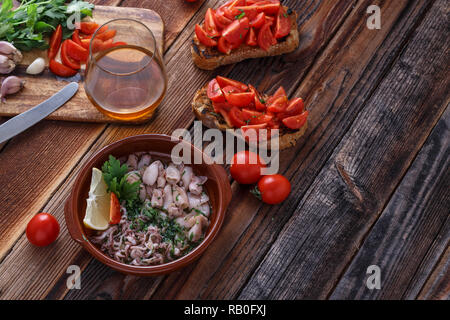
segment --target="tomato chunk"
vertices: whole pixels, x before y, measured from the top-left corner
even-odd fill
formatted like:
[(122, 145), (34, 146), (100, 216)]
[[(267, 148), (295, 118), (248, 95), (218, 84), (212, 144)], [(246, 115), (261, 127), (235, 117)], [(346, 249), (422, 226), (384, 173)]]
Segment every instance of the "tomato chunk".
[(266, 108), (265, 102), (260, 96), (256, 88), (251, 85), (249, 85), (250, 92), (251, 91), (255, 93), (255, 97), (254, 102), (256, 110), (260, 111), (264, 111)]
[(248, 92), (234, 93), (227, 91), (229, 92), (225, 91), (228, 89), (224, 89), (224, 91), (225, 97), (228, 102), (234, 106), (239, 107), (245, 107), (250, 105), (254, 100), (255, 94), (252, 92)]
[(93, 34), (99, 27), (99, 25), (97, 23), (93, 22), (81, 22), (80, 24), (80, 28), (83, 33), (86, 34)]
[(259, 4), (255, 4), (256, 8), (257, 8), (258, 12), (263, 12), (267, 15), (276, 15), (278, 12), (281, 6), (279, 2), (278, 3), (262, 4), (264, 5)]
[(80, 36), (79, 35), (79, 30), (77, 29), (75, 29), (74, 33), (72, 35), (72, 40), (76, 43), (80, 45), (82, 45)]
[(285, 10), (281, 7), (277, 15), (276, 21), (275, 25), (274, 36), (276, 39), (285, 37), (285, 36), (289, 35), (291, 28), (291, 21)]
[(282, 96), (273, 101), (269, 106), (268, 104), (267, 110), (274, 113), (279, 113), (285, 111), (285, 110), (287, 107), (287, 103), (288, 101), (286, 96)]
[(304, 110), (304, 103), (302, 98), (295, 98), (289, 102), (287, 107), (285, 111), (277, 116), (279, 119), (283, 119), (292, 116), (301, 114)]
[(268, 51), (268, 50), (273, 43), (273, 39), (274, 39), (270, 26), (270, 24), (266, 23), (261, 27), (259, 31), (257, 40), (258, 44), (263, 50)]
[(195, 27), (195, 32), (198, 39), (202, 44), (209, 47), (213, 47), (217, 45), (217, 41), (209, 37), (205, 30), (199, 25), (197, 23)]
[(214, 11), (210, 8), (209, 8), (206, 13), (204, 25), (204, 29), (208, 35), (212, 37), (216, 37), (220, 36), (220, 34), (215, 23), (214, 16)]
[(73, 69), (77, 70), (81, 68), (79, 61), (77, 61), (71, 58), (67, 53), (67, 40), (66, 40), (62, 43), (61, 48), (61, 60), (63, 63), (65, 65)]
[(237, 107), (233, 107), (229, 112), (228, 114), (229, 116), (229, 120), (231, 123), (233, 127), (235, 127), (239, 128), (245, 125), (246, 124), (242, 118), (241, 112)]
[(287, 127), (294, 130), (300, 129), (306, 123), (308, 115), (308, 111), (304, 111), (302, 114), (286, 118), (282, 120), (283, 124)]
[(258, 45), (256, 35), (254, 28), (250, 28), (250, 32), (249, 30), (246, 41), (246, 44), (250, 46), (256, 46)]
[(94, 37), (103, 41), (105, 41), (111, 39), (116, 35), (117, 31), (113, 29), (109, 30), (98, 34)]
[(110, 224), (117, 224), (120, 222), (121, 218), (121, 212), (119, 200), (114, 192), (111, 192), (110, 205)]
[(49, 61), (49, 69), (55, 74), (62, 77), (67, 77), (74, 76), (77, 72), (77, 70), (73, 69), (58, 62), (53, 59)]
[(223, 9), (219, 8), (218, 8), (214, 14), (213, 16), (215, 24), (216, 24), (217, 28), (221, 30), (225, 28), (230, 24), (234, 21), (233, 20), (228, 18), (224, 15), (224, 13)]
[(274, 94), (274, 95), (268, 98), (267, 100), (267, 104), (270, 104), (278, 98), (283, 96), (287, 96), (285, 91), (283, 87), (281, 85)]
[(224, 102), (226, 101), (221, 89), (216, 79), (214, 79), (209, 82), (207, 90), (207, 95), (209, 99), (215, 102)]
[(62, 29), (61, 25), (58, 25), (56, 29), (53, 33), (50, 39), (49, 43), (48, 56), (49, 60), (53, 59), (57, 54), (61, 44), (62, 38)]
[(266, 20), (266, 17), (264, 12), (260, 12), (256, 17), (256, 18), (250, 21), (250, 26), (258, 29), (262, 27), (264, 24)]
[(263, 113), (247, 109), (242, 109), (242, 117), (246, 122), (248, 124), (253, 125), (266, 124), (270, 122), (273, 118), (273, 116)]
[(224, 77), (220, 76), (217, 76), (216, 79), (221, 88), (223, 89), (227, 86), (232, 86), (238, 88), (240, 91), (244, 92), (248, 90), (248, 86), (241, 82)]
[(239, 44), (243, 42), (247, 33), (248, 33), (249, 29), (249, 20), (246, 16), (244, 18), (237, 20), (234, 21), (223, 30), (222, 35), (229, 43), (234, 44)]
[(69, 39), (65, 41), (67, 41), (67, 54), (72, 58), (78, 61), (85, 62), (87, 61), (89, 54), (88, 50), (79, 45), (73, 41)]
[(218, 42), (218, 47), (219, 52), (221, 52), (228, 55), (229, 54), (230, 54), (234, 46), (227, 41), (224, 37), (220, 37), (219, 41)]

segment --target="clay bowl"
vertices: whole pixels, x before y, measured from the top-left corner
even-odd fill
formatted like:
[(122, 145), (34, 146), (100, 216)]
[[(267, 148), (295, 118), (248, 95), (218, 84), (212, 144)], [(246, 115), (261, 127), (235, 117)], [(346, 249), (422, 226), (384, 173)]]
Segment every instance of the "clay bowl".
[[(179, 141), (172, 141), (170, 136), (157, 134), (148, 134), (129, 137), (106, 146), (91, 157), (83, 167), (77, 177), (70, 195), (65, 205), (65, 218), (68, 230), (72, 238), (84, 248), (95, 258), (106, 265), (122, 273), (143, 276), (152, 276), (166, 274), (186, 266), (201, 256), (217, 235), (223, 223), (227, 207), (231, 199), (231, 190), (227, 174), (222, 166), (215, 164), (209, 165), (205, 163), (192, 165), (194, 172), (198, 175), (208, 176), (208, 180), (205, 185), (212, 209), (209, 226), (204, 239), (196, 248), (186, 255), (172, 262), (160, 265), (150, 266), (134, 266), (115, 261), (109, 257), (88, 240), (93, 231), (85, 228), (82, 221), (84, 217), (86, 208), (86, 202), (90, 185), (92, 167), (101, 168), (102, 164), (107, 161), (110, 154), (118, 158), (135, 152), (144, 151), (149, 152), (153, 158), (169, 160), (172, 148), (179, 143), (187, 143)], [(194, 159), (194, 154), (202, 152), (190, 144), (186, 145), (191, 148), (191, 158)]]

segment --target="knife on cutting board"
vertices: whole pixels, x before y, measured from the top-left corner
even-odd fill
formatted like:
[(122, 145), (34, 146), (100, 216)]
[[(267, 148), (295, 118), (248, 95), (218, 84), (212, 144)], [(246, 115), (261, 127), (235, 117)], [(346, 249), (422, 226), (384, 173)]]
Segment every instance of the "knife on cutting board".
[(0, 126), (0, 144), (6, 141), (29, 128), (49, 115), (70, 100), (77, 91), (79, 86), (77, 82), (71, 82), (55, 94), (35, 107), (12, 118)]

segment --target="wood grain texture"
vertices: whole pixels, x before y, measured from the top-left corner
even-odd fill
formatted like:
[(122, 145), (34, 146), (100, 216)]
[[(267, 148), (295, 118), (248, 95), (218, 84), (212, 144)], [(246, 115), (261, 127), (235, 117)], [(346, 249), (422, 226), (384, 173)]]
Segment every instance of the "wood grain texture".
[[(439, 258), (443, 255), (450, 241), (450, 220), (448, 209), (450, 205), (450, 138), (450, 107), (444, 114), (430, 135), (376, 223), (334, 291), (330, 299), (413, 299), (417, 296), (435, 265), (439, 263)], [(365, 284), (367, 278), (366, 271), (369, 265), (376, 265), (381, 268), (381, 290), (369, 290)]]
[(425, 300), (436, 299), (445, 300), (449, 300), (450, 298), (450, 245), (441, 259), (441, 260), (428, 280), (424, 286), (418, 298), (418, 299)]
[[(295, 213), (299, 203), (336, 146), (344, 135), (369, 96), (403, 47), (414, 27), (415, 23), (423, 14), (428, 2), (422, 1), (411, 7), (407, 2), (383, 2), (381, 5), (383, 12), (388, 12), (384, 19), (384, 29), (374, 32), (365, 28), (365, 20), (361, 19), (370, 1), (360, 1), (325, 50), (315, 62), (300, 86), (292, 96), (304, 96), (311, 118), (311, 126), (305, 138), (300, 141), (296, 147), (280, 153), (280, 171), (290, 179), (292, 184), (292, 196), (280, 206), (271, 207), (252, 204), (253, 199), (247, 195), (232, 209), (243, 216), (241, 220), (230, 227), (230, 231), (237, 229), (235, 236), (226, 243), (224, 254), (209, 257), (210, 264), (206, 258), (199, 262), (204, 264), (204, 269), (191, 273), (192, 282), (186, 283), (184, 290), (178, 293), (177, 298), (185, 298), (228, 299), (236, 297), (267, 251), (291, 215)], [(360, 53), (349, 54), (342, 47), (352, 48)], [(244, 233), (239, 233), (243, 227)]]
[(449, 98), (447, 89), (450, 81), (444, 70), (449, 58), (448, 44), (444, 39), (448, 36), (445, 15), (445, 1), (436, 1), (414, 33), (410, 41), (376, 91), (370, 98), (344, 138), (335, 149), (331, 157), (316, 178), (313, 184), (295, 210), (295, 214), (285, 226), (275, 242), (239, 296), (244, 299), (255, 298), (298, 299), (326, 297), (358, 249), (395, 188), (446, 107)]
[[(24, 59), (13, 73), (27, 82), (24, 88), (19, 94), (9, 96), (7, 100), (0, 109), (0, 116), (10, 117), (26, 111), (35, 106), (58, 91), (68, 83), (58, 79), (48, 68), (41, 74), (37, 76), (27, 75), (26, 70), (27, 66), (38, 57), (43, 57), (46, 61), (46, 65), (48, 65), (46, 51), (38, 50), (34, 50), (30, 52), (24, 52)], [(93, 18), (97, 23), (102, 24), (113, 19), (124, 17), (137, 20), (147, 25), (154, 35), (161, 54), (163, 53), (164, 43), (163, 39), (164, 29), (164, 25), (162, 20), (158, 13), (148, 9), (128, 8), (105, 6), (96, 6), (93, 12)], [(73, 98), (60, 108), (46, 118), (50, 120), (56, 120), (106, 123), (111, 122), (120, 122), (120, 121), (106, 116), (95, 108), (91, 103), (87, 97), (84, 88), (83, 81), (80, 81), (80, 86), (78, 91)]]

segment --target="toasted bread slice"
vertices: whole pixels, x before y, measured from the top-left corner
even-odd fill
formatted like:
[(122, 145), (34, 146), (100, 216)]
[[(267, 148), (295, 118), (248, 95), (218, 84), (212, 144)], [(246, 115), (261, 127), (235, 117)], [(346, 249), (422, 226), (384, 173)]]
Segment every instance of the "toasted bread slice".
[(238, 48), (234, 50), (228, 55), (221, 53), (214, 47), (207, 47), (200, 43), (195, 35), (195, 33), (191, 48), (192, 58), (195, 64), (201, 69), (208, 70), (212, 70), (224, 65), (236, 63), (251, 58), (257, 58), (280, 55), (282, 54), (291, 52), (296, 50), (299, 44), (299, 39), (298, 26), (296, 21), (297, 17), (296, 12), (286, 7), (284, 7), (290, 18), (292, 23), (291, 31), (289, 35), (281, 39), (279, 39), (277, 44), (270, 47), (267, 52), (259, 47), (254, 47), (243, 44)]
[[(192, 104), (192, 108), (194, 113), (199, 120), (201, 120), (204, 125), (209, 128), (216, 128), (224, 131), (228, 129), (232, 130), (234, 133), (234, 128), (229, 126), (221, 115), (215, 114), (212, 102), (207, 95), (207, 85), (196, 92)], [(279, 149), (282, 150), (294, 146), (299, 139), (303, 136), (307, 129), (307, 121), (304, 126), (298, 130), (293, 130), (283, 127), (285, 128), (280, 129), (279, 136)], [(267, 148), (270, 149), (270, 140), (267, 143)], [(265, 99), (268, 97), (262, 97)]]

